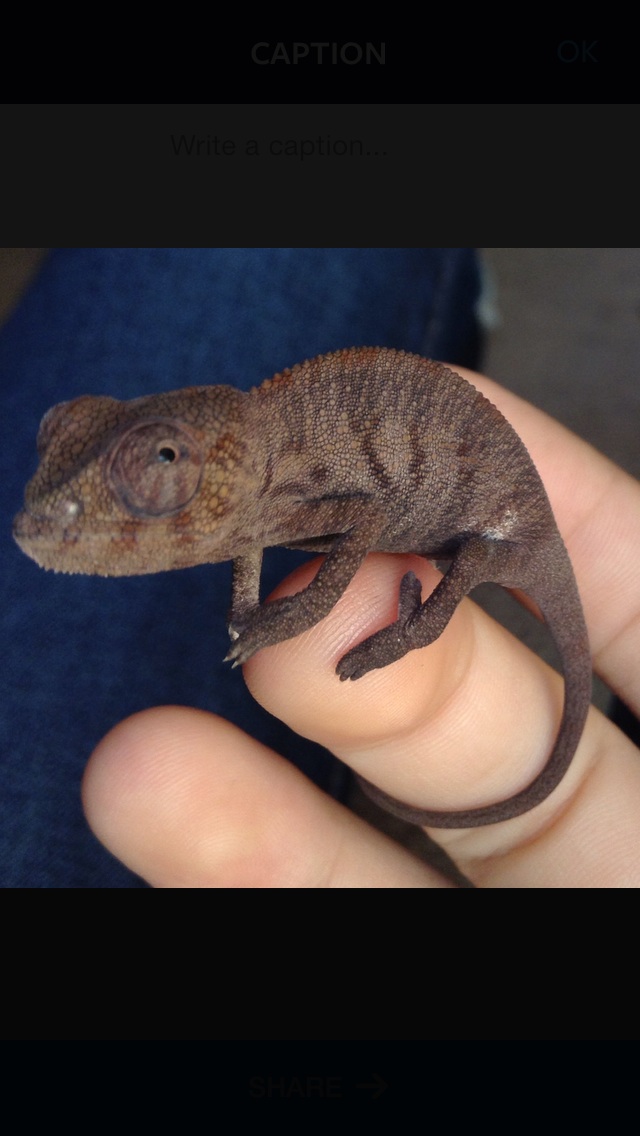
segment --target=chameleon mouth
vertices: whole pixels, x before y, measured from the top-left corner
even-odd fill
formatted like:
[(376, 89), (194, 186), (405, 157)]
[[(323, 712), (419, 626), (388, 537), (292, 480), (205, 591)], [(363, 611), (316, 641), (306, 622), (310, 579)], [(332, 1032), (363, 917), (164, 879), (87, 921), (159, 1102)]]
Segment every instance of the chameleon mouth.
[(109, 576), (141, 574), (148, 570), (141, 555), (136, 533), (115, 543), (110, 529), (87, 531), (76, 525), (62, 523), (49, 517), (42, 517), (24, 510), (16, 516), (13, 526), (13, 536), (20, 549), (41, 567), (58, 573)]
[[(204, 556), (198, 543), (182, 536), (178, 544), (159, 539), (155, 529), (142, 530), (136, 522), (130, 521), (115, 532), (112, 524), (94, 525), (64, 523), (57, 519), (41, 516), (24, 510), (15, 517), (13, 525), (13, 536), (20, 549), (42, 568), (59, 573), (115, 577), (142, 575), (179, 568), (191, 567), (217, 558)], [(164, 550), (170, 547), (168, 555)]]
[(71, 560), (80, 538), (79, 530), (71, 526), (64, 527), (50, 518), (34, 515), (25, 510), (16, 515), (13, 524), (13, 537), (22, 551), (42, 567), (47, 568), (56, 568), (60, 563), (59, 571), (73, 570), (66, 568), (64, 562), (67, 557)]

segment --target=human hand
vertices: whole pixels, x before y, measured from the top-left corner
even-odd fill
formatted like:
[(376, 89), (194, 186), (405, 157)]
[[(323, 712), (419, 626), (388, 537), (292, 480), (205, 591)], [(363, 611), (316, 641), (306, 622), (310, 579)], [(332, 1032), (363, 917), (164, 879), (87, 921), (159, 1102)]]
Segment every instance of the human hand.
[[(398, 799), (426, 808), (461, 809), (505, 799), (529, 783), (546, 762), (558, 727), (563, 697), (562, 679), (469, 601), (463, 601), (442, 636), (433, 644), (351, 684), (337, 681), (335, 664), (350, 647), (395, 618), (400, 579), (411, 568), (420, 577), (425, 595), (437, 582), (436, 570), (418, 557), (372, 555), (329, 616), (305, 634), (259, 653), (244, 666), (246, 681), (257, 700), (298, 732), (324, 744), (361, 774)], [(320, 792), (293, 766), (218, 717), (186, 708), (162, 707), (136, 715), (114, 728), (93, 753), (84, 780), (85, 809), (96, 835), (133, 870), (157, 887), (448, 887), (456, 885)], [(535, 810), (501, 824), (465, 830), (434, 830), (434, 836), (477, 887), (640, 887), (640, 764), (635, 746), (593, 708), (571, 767), (554, 793)], [(513, 424), (527, 446), (547, 488), (575, 569), (589, 628), (595, 669), (634, 711), (640, 708), (637, 671), (640, 631), (637, 590), (634, 586), (640, 488), (633, 480), (555, 422), (487, 380), (468, 375)], [(277, 596), (300, 590), (318, 566), (306, 565), (280, 586)]]

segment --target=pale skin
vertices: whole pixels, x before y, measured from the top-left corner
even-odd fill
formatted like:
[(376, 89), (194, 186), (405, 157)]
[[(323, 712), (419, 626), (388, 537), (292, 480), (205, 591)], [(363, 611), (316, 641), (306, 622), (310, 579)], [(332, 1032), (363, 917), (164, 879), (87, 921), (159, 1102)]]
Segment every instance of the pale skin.
[[(358, 772), (396, 798), (435, 808), (460, 809), (507, 797), (529, 783), (545, 762), (557, 730), (562, 703), (562, 680), (469, 600), (464, 600), (438, 641), (352, 683), (339, 683), (335, 674), (336, 662), (349, 648), (392, 620), (400, 580), (409, 567), (419, 575), (426, 593), (438, 576), (420, 557), (370, 555), (338, 604), (325, 619), (303, 635), (259, 652), (244, 665), (244, 677), (257, 700), (300, 733), (324, 744)], [(456, 886), (318, 790), (297, 769), (218, 717), (186, 708), (160, 707), (131, 717), (108, 734), (91, 757), (84, 780), (84, 807), (94, 832), (113, 853), (155, 887), (363, 888)], [(539, 806), (506, 822), (464, 830), (434, 830), (433, 835), (477, 887), (621, 888), (640, 886), (640, 760), (633, 744), (593, 708), (571, 767), (557, 789)], [(588, 623), (595, 670), (637, 715), (640, 710), (640, 597), (637, 589), (639, 484), (553, 421), (488, 380), (461, 372), (495, 403), (522, 437), (543, 479), (574, 567)], [(298, 592), (317, 569), (317, 561), (285, 580), (276, 595)]]

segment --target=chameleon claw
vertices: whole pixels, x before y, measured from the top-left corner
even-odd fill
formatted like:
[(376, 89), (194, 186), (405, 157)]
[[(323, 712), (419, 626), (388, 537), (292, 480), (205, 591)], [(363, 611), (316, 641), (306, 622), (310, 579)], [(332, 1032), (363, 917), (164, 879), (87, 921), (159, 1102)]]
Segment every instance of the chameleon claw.
[(362, 665), (358, 666), (355, 658), (350, 658), (359, 648), (355, 648), (340, 659), (336, 667), (336, 673), (342, 682), (349, 680), (355, 681), (367, 674), (370, 668)]
[(230, 662), (234, 664), (232, 665), (237, 665), (238, 658), (240, 654), (240, 647), (238, 643), (234, 643), (230, 648), (223, 660), (224, 663)]
[(242, 665), (255, 653), (256, 648), (252, 649), (246, 645), (246, 641), (241, 641), (240, 637), (240, 633), (236, 632), (235, 641), (231, 646), (223, 662), (232, 664), (232, 669)]
[(398, 610), (398, 621), (404, 623), (417, 613), (422, 605), (421, 583), (414, 573), (411, 571), (406, 573), (401, 582), (399, 595)]

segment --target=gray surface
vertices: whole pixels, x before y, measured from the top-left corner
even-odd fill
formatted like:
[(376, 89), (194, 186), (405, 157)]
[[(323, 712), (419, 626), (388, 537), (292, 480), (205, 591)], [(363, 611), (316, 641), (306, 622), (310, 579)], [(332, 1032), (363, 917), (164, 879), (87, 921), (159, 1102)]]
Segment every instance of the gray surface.
[(634, 475), (640, 477), (640, 248), (489, 248), (482, 251), (496, 290), (494, 305), (500, 321), (490, 334), (484, 367), (487, 374), (553, 415)]

